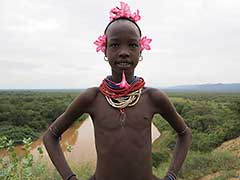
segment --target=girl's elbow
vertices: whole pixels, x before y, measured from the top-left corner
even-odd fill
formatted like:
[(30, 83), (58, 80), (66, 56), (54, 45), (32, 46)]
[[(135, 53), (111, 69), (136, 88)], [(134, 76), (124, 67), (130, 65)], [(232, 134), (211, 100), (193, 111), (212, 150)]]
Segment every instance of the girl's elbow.
[(49, 134), (47, 130), (44, 134), (42, 140), (45, 147), (47, 143), (49, 138)]

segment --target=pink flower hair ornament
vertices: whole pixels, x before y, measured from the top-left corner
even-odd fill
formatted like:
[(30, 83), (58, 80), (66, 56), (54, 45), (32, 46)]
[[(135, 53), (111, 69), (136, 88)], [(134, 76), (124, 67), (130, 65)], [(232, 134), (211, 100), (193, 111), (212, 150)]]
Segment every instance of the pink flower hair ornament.
[[(112, 21), (119, 18), (124, 17), (128, 18), (136, 22), (141, 19), (141, 16), (139, 14), (139, 10), (133, 13), (131, 13), (130, 8), (128, 4), (123, 2), (120, 2), (121, 8), (117, 7), (110, 10), (110, 21)], [(97, 52), (102, 51), (104, 54), (106, 49), (107, 38), (105, 34), (103, 35), (98, 37), (98, 39), (93, 43), (97, 46), (96, 50)], [(151, 43), (152, 39), (150, 39), (145, 36), (139, 40), (140, 49), (141, 53), (144, 49), (149, 50), (151, 49), (149, 44)]]
[(151, 43), (152, 39), (148, 38), (146, 37), (148, 36), (145, 36), (141, 38), (139, 42), (140, 46), (140, 51), (142, 52), (145, 48), (147, 50), (151, 50), (151, 48), (149, 44)]
[(123, 17), (124, 17), (128, 18), (134, 21), (135, 22), (136, 22), (141, 19), (141, 16), (139, 14), (139, 10), (135, 11), (137, 12), (131, 13), (130, 7), (127, 3), (121, 2), (120, 3), (121, 8), (117, 7), (110, 10), (110, 21), (111, 21), (118, 18)]
[(106, 35), (105, 34), (103, 35), (98, 37), (98, 38), (94, 43), (96, 46), (97, 44), (96, 52), (102, 51), (104, 54), (106, 49), (106, 44), (107, 38), (106, 40)]
[[(107, 38), (106, 35), (101, 35), (103, 36), (99, 36), (97, 40), (93, 43), (97, 46), (96, 51), (96, 52), (103, 51), (101, 52), (105, 53), (106, 47)], [(151, 50), (151, 48), (149, 44), (151, 43), (152, 39), (148, 38), (146, 36), (142, 37), (139, 41), (140, 49), (141, 53), (144, 49), (148, 50)]]

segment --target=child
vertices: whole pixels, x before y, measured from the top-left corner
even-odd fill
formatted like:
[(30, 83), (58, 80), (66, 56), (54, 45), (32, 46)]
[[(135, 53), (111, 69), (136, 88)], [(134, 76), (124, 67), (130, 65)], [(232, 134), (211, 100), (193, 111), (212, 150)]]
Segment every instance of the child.
[(59, 138), (64, 131), (80, 116), (84, 113), (89, 113), (92, 119), (94, 126), (95, 140), (97, 155), (97, 161), (95, 173), (90, 179), (95, 180), (146, 180), (159, 179), (152, 174), (151, 137), (151, 121), (154, 114), (159, 113), (164, 117), (178, 134), (178, 138), (176, 147), (171, 164), (164, 180), (176, 180), (176, 175), (182, 164), (185, 158), (191, 142), (191, 132), (164, 93), (157, 89), (145, 87), (143, 78), (134, 76), (134, 71), (139, 61), (143, 59), (141, 54), (144, 49), (150, 50), (149, 43), (152, 41), (146, 37), (141, 38), (141, 31), (136, 21), (140, 19), (139, 11), (132, 14), (129, 7), (126, 3), (121, 2), (121, 7), (113, 8), (110, 12), (110, 22), (107, 26), (104, 33), (95, 43), (98, 46), (97, 51), (103, 51), (105, 55), (104, 59), (109, 62), (112, 71), (112, 75), (105, 78), (100, 86), (88, 89), (77, 97), (69, 106), (66, 110), (50, 127), (44, 136), (43, 141), (51, 159), (63, 179), (68, 180), (77, 180), (76, 176), (69, 167), (65, 159), (59, 143)]

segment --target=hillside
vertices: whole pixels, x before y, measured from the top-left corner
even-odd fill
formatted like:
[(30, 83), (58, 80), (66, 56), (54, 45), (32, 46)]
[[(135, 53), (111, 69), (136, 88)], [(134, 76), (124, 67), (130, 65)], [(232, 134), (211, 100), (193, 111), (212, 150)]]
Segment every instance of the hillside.
[(164, 88), (163, 89), (167, 91), (174, 92), (240, 92), (240, 83), (225, 84), (221, 83), (216, 83), (218, 84), (208, 84), (190, 85), (183, 85), (175, 86)]
[[(240, 158), (240, 137), (224, 142), (222, 145), (215, 149), (215, 151), (228, 151), (235, 155), (238, 158)], [(201, 180), (213, 180), (218, 177), (219, 177), (219, 178), (224, 175), (222, 172), (216, 172), (216, 173), (208, 175), (200, 179)], [(228, 179), (231, 180), (236, 180), (240, 179), (240, 167), (239, 166), (239, 170), (236, 172), (235, 177)]]
[(216, 149), (216, 150), (223, 151), (229, 151), (235, 155), (236, 156), (240, 158), (240, 135), (239, 137), (225, 142), (220, 146), (217, 148)]

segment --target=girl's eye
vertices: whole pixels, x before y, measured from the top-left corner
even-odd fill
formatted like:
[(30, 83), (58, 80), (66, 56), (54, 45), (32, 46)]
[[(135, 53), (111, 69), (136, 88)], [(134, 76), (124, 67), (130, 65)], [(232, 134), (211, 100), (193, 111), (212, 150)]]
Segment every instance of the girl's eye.
[(120, 45), (117, 43), (112, 43), (108, 46), (111, 47), (118, 47)]
[(130, 43), (129, 46), (133, 48), (138, 48), (138, 44), (134, 43)]

